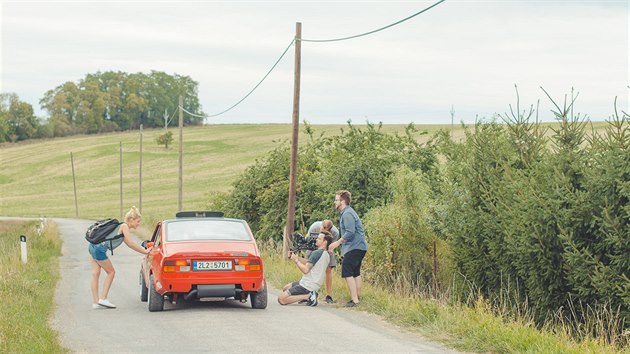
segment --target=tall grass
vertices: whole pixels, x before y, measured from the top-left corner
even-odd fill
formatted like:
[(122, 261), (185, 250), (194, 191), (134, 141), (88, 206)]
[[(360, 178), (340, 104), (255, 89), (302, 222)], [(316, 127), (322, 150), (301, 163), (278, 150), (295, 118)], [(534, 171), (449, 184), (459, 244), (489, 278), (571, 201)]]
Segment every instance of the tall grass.
[[(39, 221), (0, 221), (0, 353), (60, 353), (68, 351), (59, 345), (58, 335), (49, 325), (49, 320), (52, 314), (54, 290), (59, 276), (58, 258), (61, 252), (61, 243), (56, 225), (49, 220), (40, 235), (36, 230)], [(28, 262), (24, 265), (21, 261), (19, 235), (27, 235)]]
[[(581, 340), (576, 340), (570, 323), (566, 321), (547, 325), (544, 329), (537, 328), (530, 310), (517, 300), (512, 290), (505, 288), (501, 299), (486, 299), (473, 289), (469, 293), (468, 301), (454, 298), (462, 292), (455, 289), (455, 284), (444, 289), (434, 298), (430, 286), (412, 287), (408, 279), (399, 278), (377, 279), (368, 277), (371, 281), (364, 282), (360, 306), (353, 309), (377, 314), (390, 321), (433, 340), (441, 342), (456, 349), (472, 352), (523, 353), (618, 353), (627, 352), (628, 348), (622, 347), (620, 341), (609, 341), (598, 335), (584, 335)], [(259, 245), (263, 254), (266, 276), (269, 284), (278, 288), (301, 277), (301, 273), (293, 264), (282, 257), (280, 249), (272, 242), (266, 241)], [(337, 269), (333, 277), (333, 297), (336, 301), (335, 307), (339, 307), (350, 299), (346, 286)], [(602, 324), (602, 321), (595, 320), (592, 327), (580, 332), (585, 333)], [(604, 312), (598, 310), (599, 316)]]

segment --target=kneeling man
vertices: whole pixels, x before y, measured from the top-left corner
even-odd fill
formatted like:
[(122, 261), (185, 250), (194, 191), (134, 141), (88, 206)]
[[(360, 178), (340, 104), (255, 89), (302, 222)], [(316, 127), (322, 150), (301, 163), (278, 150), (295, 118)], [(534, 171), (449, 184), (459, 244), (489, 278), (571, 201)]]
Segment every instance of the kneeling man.
[(283, 293), (278, 297), (278, 301), (281, 305), (285, 305), (305, 300), (309, 306), (317, 306), (318, 291), (324, 281), (327, 267), (330, 261), (330, 255), (328, 251), (329, 246), (332, 242), (332, 238), (330, 234), (324, 231), (319, 234), (316, 240), (317, 249), (311, 253), (306, 263), (302, 263), (296, 253), (289, 252), (289, 258), (295, 262), (300, 271), (304, 274), (300, 280), (288, 284), (283, 287)]

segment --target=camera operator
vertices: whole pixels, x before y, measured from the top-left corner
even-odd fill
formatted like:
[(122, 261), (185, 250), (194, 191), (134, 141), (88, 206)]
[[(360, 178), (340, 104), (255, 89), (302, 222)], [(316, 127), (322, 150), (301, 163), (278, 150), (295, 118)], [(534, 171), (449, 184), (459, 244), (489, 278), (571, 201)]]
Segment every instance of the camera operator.
[[(328, 220), (314, 222), (309, 228), (308, 233), (309, 237), (317, 237), (320, 231), (325, 231), (329, 232), (332, 237), (332, 242), (338, 241), (339, 237), (339, 230), (333, 225), (332, 221)], [(326, 293), (325, 301), (330, 304), (334, 302), (332, 295), (332, 271), (335, 266), (336, 268), (337, 262), (336, 257), (334, 252), (331, 252), (330, 257), (330, 261), (329, 265), (326, 269), (325, 285)], [(311, 252), (307, 252), (306, 254), (307, 258)]]
[(304, 300), (307, 300), (308, 306), (317, 306), (318, 291), (324, 281), (326, 268), (328, 268), (330, 257), (328, 248), (332, 242), (332, 238), (329, 233), (324, 231), (319, 234), (316, 240), (317, 249), (311, 253), (306, 263), (302, 263), (297, 255), (290, 251), (288, 255), (291, 260), (295, 262), (300, 271), (304, 274), (300, 280), (288, 284), (283, 287), (283, 293), (279, 295), (278, 301), (282, 306)]

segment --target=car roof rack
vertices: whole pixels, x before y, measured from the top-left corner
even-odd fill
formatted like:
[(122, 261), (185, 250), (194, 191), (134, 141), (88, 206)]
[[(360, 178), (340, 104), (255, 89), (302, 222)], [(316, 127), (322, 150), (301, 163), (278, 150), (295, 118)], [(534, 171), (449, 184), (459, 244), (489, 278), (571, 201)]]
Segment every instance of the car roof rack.
[(176, 217), (179, 218), (203, 217), (215, 217), (220, 218), (224, 217), (224, 213), (219, 211), (182, 211), (176, 213)]

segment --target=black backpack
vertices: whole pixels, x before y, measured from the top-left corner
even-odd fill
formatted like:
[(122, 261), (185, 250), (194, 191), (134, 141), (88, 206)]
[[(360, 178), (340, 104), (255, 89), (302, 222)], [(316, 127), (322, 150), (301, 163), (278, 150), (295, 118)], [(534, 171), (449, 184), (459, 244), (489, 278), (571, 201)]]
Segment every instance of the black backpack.
[[(93, 244), (100, 244), (104, 242), (109, 242), (109, 249), (111, 250), (111, 254), (113, 255), (114, 241), (124, 238), (124, 234), (116, 234), (115, 232), (118, 227), (121, 223), (116, 219), (112, 219), (111, 218), (107, 219), (99, 220), (93, 224), (87, 229), (85, 239)], [(117, 242), (116, 246), (117, 246), (122, 242)]]

